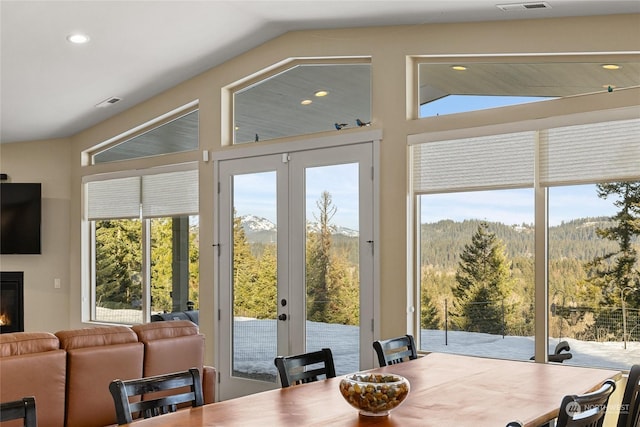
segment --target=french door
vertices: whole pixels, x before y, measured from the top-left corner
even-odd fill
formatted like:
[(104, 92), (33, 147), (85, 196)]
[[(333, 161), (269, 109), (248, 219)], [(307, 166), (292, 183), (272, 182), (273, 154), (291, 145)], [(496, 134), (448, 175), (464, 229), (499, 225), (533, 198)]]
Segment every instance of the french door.
[(332, 349), (337, 372), (341, 374), (372, 367), (374, 278), (373, 191), (373, 142), (343, 146), (223, 160), (218, 161), (219, 293), (219, 396), (221, 400), (279, 387), (274, 358), (279, 355), (296, 354), (328, 347)]

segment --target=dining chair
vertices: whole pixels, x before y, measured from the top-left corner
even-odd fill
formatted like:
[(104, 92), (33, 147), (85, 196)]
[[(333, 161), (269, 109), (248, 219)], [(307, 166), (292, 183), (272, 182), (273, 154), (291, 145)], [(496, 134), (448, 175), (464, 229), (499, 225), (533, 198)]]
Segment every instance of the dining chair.
[(0, 422), (23, 419), (24, 427), (37, 427), (36, 407), (35, 398), (33, 397), (26, 397), (22, 399), (8, 402), (4, 402), (0, 404)]
[(556, 427), (602, 427), (609, 397), (615, 389), (615, 382), (612, 380), (606, 380), (599, 389), (593, 392), (580, 395), (568, 395), (564, 397), (561, 403), (558, 417)]
[(380, 367), (391, 365), (403, 362), (407, 360), (412, 360), (417, 359), (417, 352), (414, 337), (408, 334), (403, 336), (384, 340), (377, 340), (373, 342), (373, 348), (375, 349), (378, 359)]
[(294, 385), (318, 381), (320, 376), (324, 375), (326, 379), (336, 377), (335, 367), (331, 350), (328, 347), (321, 350), (297, 355), (276, 357), (274, 361), (279, 373), (282, 389)]
[[(196, 368), (192, 368), (187, 371), (173, 373), (123, 381), (118, 379), (111, 382), (109, 388), (114, 401), (118, 425), (129, 423), (133, 421), (133, 414), (139, 413), (141, 418), (148, 418), (176, 411), (179, 404), (191, 403), (192, 407), (204, 406), (199, 370)], [(141, 400), (128, 401), (131, 396)]]
[(640, 427), (640, 364), (636, 364), (631, 367), (622, 399), (621, 404), (621, 408), (617, 423), (617, 427)]

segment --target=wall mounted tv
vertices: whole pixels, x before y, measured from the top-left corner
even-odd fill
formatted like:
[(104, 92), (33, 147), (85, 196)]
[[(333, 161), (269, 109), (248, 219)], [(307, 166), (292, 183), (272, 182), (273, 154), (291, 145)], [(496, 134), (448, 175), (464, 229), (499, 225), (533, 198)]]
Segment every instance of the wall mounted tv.
[(0, 194), (1, 204), (0, 215), (0, 254), (41, 254), (41, 183), (0, 183)]

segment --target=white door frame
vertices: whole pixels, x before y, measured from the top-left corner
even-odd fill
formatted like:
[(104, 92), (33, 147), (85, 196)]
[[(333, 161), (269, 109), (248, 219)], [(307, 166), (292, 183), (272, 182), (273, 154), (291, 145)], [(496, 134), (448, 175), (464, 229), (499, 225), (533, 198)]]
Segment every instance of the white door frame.
[[(361, 327), (370, 321), (366, 318), (371, 317), (371, 334), (361, 334), (360, 351), (360, 369), (368, 369), (374, 367), (374, 353), (370, 350), (372, 337), (379, 335), (379, 326), (378, 322), (380, 306), (379, 275), (379, 250), (374, 250), (379, 234), (379, 176), (377, 172), (379, 164), (379, 144), (381, 136), (381, 131), (375, 131), (358, 132), (332, 137), (324, 137), (298, 141), (267, 145), (245, 146), (236, 149), (213, 153), (214, 179), (214, 189), (216, 189), (214, 196), (214, 242), (219, 243), (224, 237), (220, 235), (221, 214), (220, 209), (220, 197), (217, 189), (220, 188), (219, 173), (220, 162), (226, 160), (249, 158), (290, 152), (294, 152), (367, 143), (372, 144), (372, 177), (373, 187), (372, 201), (373, 217), (372, 224), (373, 236), (366, 239), (374, 241), (370, 247), (373, 253), (372, 277), (364, 279), (372, 283), (373, 301), (361, 302), (361, 311), (363, 307), (366, 311), (361, 314)], [(214, 260), (214, 283), (218, 316), (214, 316), (214, 327), (216, 331), (216, 351), (214, 357), (216, 366), (221, 366), (221, 359), (225, 356), (220, 344), (222, 337), (220, 314), (222, 301), (220, 297), (220, 260), (216, 250)], [(218, 389), (218, 396), (224, 400), (225, 396), (224, 390)], [(362, 250), (366, 250), (366, 245), (361, 245)]]

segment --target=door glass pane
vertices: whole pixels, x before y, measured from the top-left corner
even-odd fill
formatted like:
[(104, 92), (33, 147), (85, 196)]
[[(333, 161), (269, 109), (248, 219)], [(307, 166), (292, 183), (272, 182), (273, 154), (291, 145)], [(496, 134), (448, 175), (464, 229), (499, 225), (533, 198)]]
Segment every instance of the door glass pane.
[(306, 351), (313, 351), (327, 347), (332, 348), (337, 374), (343, 374), (357, 371), (359, 367), (359, 195), (358, 163), (307, 168), (305, 173), (306, 215)]
[(276, 171), (238, 175), (233, 177), (233, 285), (233, 331), (232, 344), (233, 350), (232, 371), (234, 376), (272, 382), (276, 382), (277, 372), (273, 361), (277, 354), (277, 222)]
[(518, 189), (425, 195), (420, 196), (420, 292), (421, 350), (447, 352), (527, 361), (534, 353), (534, 201), (532, 189)]
[(142, 323), (142, 277), (141, 273), (142, 263), (142, 228), (140, 219), (113, 219), (95, 221), (95, 320), (99, 321), (130, 324)]
[(563, 362), (568, 364), (614, 368), (626, 370), (640, 358), (640, 293), (638, 272), (640, 268), (640, 244), (634, 211), (640, 192), (640, 182), (635, 182), (555, 187), (549, 189), (549, 338), (551, 354), (559, 342), (566, 341), (570, 346), (572, 358)]

